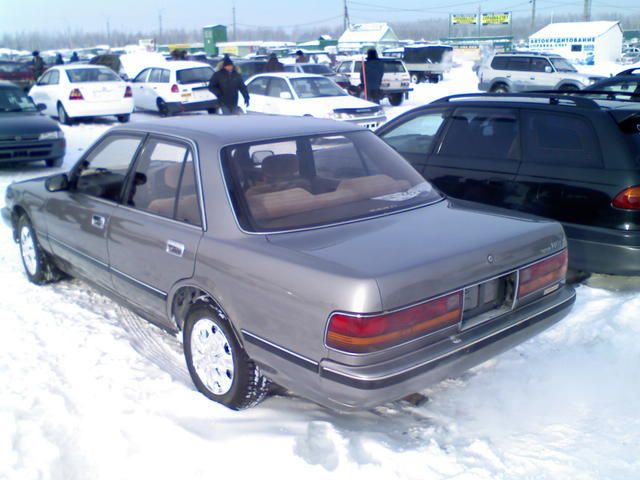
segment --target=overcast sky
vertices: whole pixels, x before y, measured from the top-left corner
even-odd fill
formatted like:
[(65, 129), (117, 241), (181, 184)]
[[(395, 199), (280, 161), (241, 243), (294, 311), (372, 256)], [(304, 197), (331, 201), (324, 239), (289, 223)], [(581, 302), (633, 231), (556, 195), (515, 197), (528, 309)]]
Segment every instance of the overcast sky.
[[(113, 30), (151, 31), (158, 29), (158, 17), (161, 13), (164, 28), (199, 28), (204, 25), (218, 23), (231, 24), (232, 0), (0, 0), (0, 32), (81, 30), (88, 31), (106, 30), (107, 18)], [(239, 27), (258, 26), (335, 25), (341, 22), (343, 0), (236, 0), (237, 22)], [(479, 3), (466, 0), (348, 0), (352, 22), (417, 20), (421, 18), (437, 16), (446, 19), (448, 12), (465, 13), (477, 11)], [(592, 0), (594, 12), (612, 12), (640, 14), (640, 0)], [(529, 15), (530, 5), (529, 0), (491, 0), (481, 2), (483, 11), (512, 11), (519, 16)], [(582, 12), (583, 1), (577, 0), (537, 0), (539, 15), (552, 13)]]

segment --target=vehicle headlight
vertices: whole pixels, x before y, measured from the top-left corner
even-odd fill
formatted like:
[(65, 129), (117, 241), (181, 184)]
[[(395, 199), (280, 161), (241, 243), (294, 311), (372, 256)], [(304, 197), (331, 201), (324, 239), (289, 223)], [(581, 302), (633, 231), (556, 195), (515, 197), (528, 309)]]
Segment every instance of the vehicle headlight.
[(52, 140), (57, 139), (65, 137), (64, 136), (63, 132), (59, 130), (55, 131), (52, 131), (43, 133), (38, 136), (39, 140)]
[(592, 85), (600, 80), (599, 78), (593, 78), (589, 77), (587, 83), (588, 85)]
[(337, 120), (342, 119), (348, 118), (348, 114), (341, 112), (332, 111), (329, 113), (329, 117)]

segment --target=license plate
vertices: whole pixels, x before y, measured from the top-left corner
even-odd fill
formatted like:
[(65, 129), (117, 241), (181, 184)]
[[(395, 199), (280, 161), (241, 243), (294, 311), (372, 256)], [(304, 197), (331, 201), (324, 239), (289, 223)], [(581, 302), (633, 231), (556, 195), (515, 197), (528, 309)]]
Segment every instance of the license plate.
[(211, 99), (212, 94), (207, 90), (202, 89), (204, 90), (197, 90), (193, 92), (194, 98), (195, 100), (204, 101)]
[(511, 274), (491, 280), (464, 289), (464, 304), (463, 319), (461, 325), (461, 329), (469, 328), (490, 320), (510, 311), (513, 305), (514, 294), (515, 290), (515, 274)]

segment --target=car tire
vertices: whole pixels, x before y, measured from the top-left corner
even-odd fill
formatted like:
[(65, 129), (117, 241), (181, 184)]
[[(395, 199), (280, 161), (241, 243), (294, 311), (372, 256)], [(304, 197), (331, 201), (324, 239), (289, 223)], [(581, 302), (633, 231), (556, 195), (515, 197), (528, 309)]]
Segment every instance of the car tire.
[(216, 108), (209, 108), (211, 109), (207, 109), (208, 114), (214, 115), (212, 114), (217, 114), (218, 112)]
[(57, 108), (58, 119), (61, 124), (66, 125), (70, 125), (72, 124), (72, 120), (68, 115), (62, 103), (58, 103)]
[(397, 94), (393, 94), (389, 95), (389, 101), (392, 106), (399, 106), (403, 103), (404, 97), (405, 96), (401, 93), (395, 93)]
[(61, 167), (63, 164), (64, 158), (62, 157), (56, 157), (58, 158), (48, 159), (45, 161), (47, 167), (52, 168)]
[(577, 284), (581, 283), (585, 281), (591, 277), (591, 273), (580, 270), (568, 269), (566, 276), (566, 282), (569, 284)]
[(158, 110), (161, 117), (166, 117), (170, 116), (169, 108), (164, 100), (160, 98), (158, 98), (157, 103)]
[(117, 116), (117, 119), (119, 123), (128, 123), (130, 120), (130, 114), (124, 114), (126, 115), (121, 115)]
[(257, 366), (249, 357), (238, 341), (234, 332), (224, 315), (208, 303), (198, 302), (190, 310), (184, 324), (183, 337), (184, 353), (188, 369), (193, 382), (197, 389), (208, 398), (235, 410), (242, 410), (256, 405), (263, 400), (269, 391), (270, 385), (269, 379), (263, 376)]
[(494, 85), (493, 85), (490, 90), (491, 93), (509, 93), (509, 89), (507, 85), (503, 83), (498, 83)]
[(578, 91), (579, 89), (577, 86), (573, 85), (564, 85), (560, 87), (561, 92), (562, 91), (569, 92), (574, 91)]
[(417, 84), (421, 83), (422, 79), (421, 75), (420, 75), (417, 73), (412, 73), (411, 76), (411, 83), (416, 84)]
[(38, 242), (35, 231), (26, 215), (22, 215), (18, 221), (18, 225), (17, 234), (21, 258), (25, 272), (29, 281), (37, 285), (42, 285), (60, 280), (64, 275), (53, 263), (47, 254), (41, 247)]

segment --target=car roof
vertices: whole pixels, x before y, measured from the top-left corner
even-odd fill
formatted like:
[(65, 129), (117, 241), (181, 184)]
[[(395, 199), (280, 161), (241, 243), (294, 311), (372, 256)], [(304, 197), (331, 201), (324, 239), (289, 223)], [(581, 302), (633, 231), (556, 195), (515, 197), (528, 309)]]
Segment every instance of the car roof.
[(0, 88), (19, 88), (19, 86), (12, 82), (5, 80), (0, 80)]
[(207, 138), (221, 146), (311, 135), (360, 131), (367, 131), (362, 127), (351, 123), (307, 117), (298, 117), (279, 115), (247, 114), (230, 116), (214, 115), (193, 115), (142, 122), (137, 122), (115, 127), (110, 131), (134, 131), (149, 132), (185, 137), (191, 139)]
[(509, 56), (536, 56), (540, 57), (561, 58), (565, 58), (560, 55), (553, 53), (539, 52), (533, 51), (529, 52), (523, 51), (517, 51), (515, 52), (499, 52), (495, 54), (496, 57)]
[(58, 65), (52, 66), (47, 69), (47, 71), (52, 70), (60, 70), (65, 71), (75, 69), (105, 69), (105, 68), (110, 70), (108, 66), (95, 64), (76, 63), (72, 63), (74, 64)]
[(303, 78), (327, 78), (322, 75), (315, 74), (311, 74), (299, 72), (267, 72), (258, 74), (253, 77), (254, 78), (270, 76), (271, 77), (276, 77), (292, 79)]
[(164, 64), (152, 67), (150, 68), (167, 68), (175, 71), (196, 68), (211, 68), (210, 64), (203, 62), (196, 61), (178, 60), (171, 60), (173, 61), (168, 61)]

